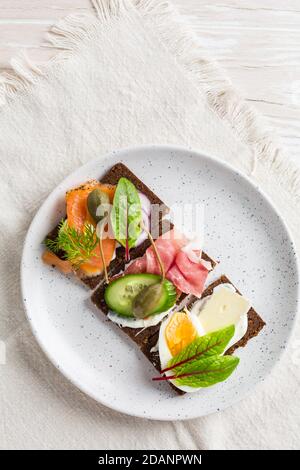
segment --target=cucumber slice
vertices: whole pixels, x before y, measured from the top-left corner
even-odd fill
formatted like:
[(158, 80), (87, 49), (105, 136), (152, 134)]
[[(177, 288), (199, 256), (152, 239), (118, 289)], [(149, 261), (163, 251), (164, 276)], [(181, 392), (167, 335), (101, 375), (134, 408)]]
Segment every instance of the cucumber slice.
[[(122, 316), (130, 317), (134, 317), (133, 312), (133, 302), (135, 298), (144, 288), (160, 282), (162, 278), (158, 275), (150, 274), (129, 274), (112, 281), (105, 290), (104, 297), (105, 301), (109, 308), (116, 313)], [(176, 290), (173, 284), (169, 280), (164, 280), (163, 285), (163, 289), (161, 297), (153, 310), (149, 314), (149, 316), (154, 314), (163, 312), (168, 310), (175, 304), (176, 298)]]

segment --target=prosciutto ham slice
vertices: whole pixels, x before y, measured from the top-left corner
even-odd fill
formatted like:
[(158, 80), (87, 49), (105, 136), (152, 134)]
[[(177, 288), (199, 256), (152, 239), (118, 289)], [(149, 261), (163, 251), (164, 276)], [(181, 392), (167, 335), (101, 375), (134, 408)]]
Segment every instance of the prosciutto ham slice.
[[(165, 268), (166, 276), (177, 288), (181, 292), (194, 295), (200, 297), (204, 289), (204, 286), (209, 270), (207, 266), (203, 264), (201, 259), (197, 261), (193, 261), (183, 249), (189, 241), (179, 233), (172, 230), (156, 240), (155, 244)], [(125, 274), (149, 273), (156, 274), (160, 274), (160, 268), (156, 256), (152, 247), (149, 247), (143, 256), (132, 263), (125, 272)]]

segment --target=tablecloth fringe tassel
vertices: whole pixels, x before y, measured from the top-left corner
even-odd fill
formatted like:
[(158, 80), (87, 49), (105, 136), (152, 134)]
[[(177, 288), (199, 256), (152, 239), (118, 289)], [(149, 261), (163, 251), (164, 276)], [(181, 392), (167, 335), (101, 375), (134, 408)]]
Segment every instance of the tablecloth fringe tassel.
[(102, 29), (111, 26), (112, 21), (125, 15), (140, 15), (143, 21), (148, 22), (157, 30), (157, 36), (163, 45), (172, 53), (179, 65), (188, 71), (191, 80), (199, 88), (204, 91), (208, 104), (227, 124), (236, 134), (239, 139), (253, 149), (252, 168), (248, 169), (250, 174), (255, 173), (259, 161), (268, 169), (275, 171), (278, 183), (288, 192), (300, 200), (300, 172), (294, 163), (287, 159), (276, 140), (276, 136), (270, 132), (262, 116), (237, 94), (231, 83), (214, 61), (206, 57), (198, 37), (192, 32), (188, 23), (179, 15), (171, 4), (165, 0), (91, 0), (96, 12), (97, 17), (90, 14), (73, 14), (59, 21), (48, 34), (48, 43), (43, 46), (62, 50), (45, 64), (34, 64), (24, 53), (11, 61), (14, 73), (4, 73), (0, 75), (0, 106), (6, 103), (18, 93), (26, 93), (30, 87), (39, 80), (48, 75), (52, 64), (60, 64), (76, 51), (80, 50), (85, 42), (96, 38), (99, 33), (99, 21)]

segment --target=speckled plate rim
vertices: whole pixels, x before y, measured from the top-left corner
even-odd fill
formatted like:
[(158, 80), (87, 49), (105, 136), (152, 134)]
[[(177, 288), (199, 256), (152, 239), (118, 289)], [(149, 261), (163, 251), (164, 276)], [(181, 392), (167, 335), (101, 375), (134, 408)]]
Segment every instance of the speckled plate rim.
[[(20, 266), (20, 277), (22, 300), (26, 316), (30, 325), (31, 330), (37, 342), (46, 356), (59, 371), (74, 385), (84, 393), (96, 401), (115, 411), (134, 417), (159, 421), (183, 421), (209, 415), (228, 408), (245, 398), (263, 379), (259, 379), (254, 382), (245, 390), (230, 400), (220, 408), (216, 405), (215, 410), (204, 414), (198, 411), (186, 417), (176, 417), (172, 418), (164, 416), (160, 418), (142, 415), (130, 409), (124, 408), (124, 406), (113, 404), (105, 399), (100, 400), (91, 389), (72, 376), (64, 366), (57, 367), (57, 361), (54, 355), (46, 347), (34, 327), (33, 317), (30, 314), (28, 303), (24, 302), (24, 298), (26, 298), (26, 288), (25, 284), (26, 270), (24, 267), (24, 260), (28, 249), (30, 249), (30, 240), (31, 230), (42, 211), (43, 207), (56, 191), (59, 186), (67, 179), (94, 165), (99, 162), (117, 154), (121, 159), (130, 152), (153, 150), (157, 151), (162, 150), (172, 152), (187, 152), (214, 164), (231, 172), (247, 182), (252, 188), (260, 194), (270, 208), (277, 216), (285, 231), (294, 252), (296, 273), (297, 277), (297, 302), (299, 303), (300, 294), (299, 275), (299, 258), (296, 251), (294, 242), (290, 230), (275, 205), (266, 193), (251, 179), (228, 163), (217, 158), (203, 153), (199, 150), (178, 146), (163, 144), (150, 144), (132, 147), (127, 147), (112, 151), (94, 159), (82, 165), (65, 177), (50, 193), (36, 213), (33, 219), (25, 237), (24, 242)], [(294, 329), (299, 313), (297, 310), (291, 322), (291, 326), (286, 338), (287, 342), (283, 350), (279, 353), (277, 358), (266, 373), (267, 377), (281, 359), (285, 351)]]

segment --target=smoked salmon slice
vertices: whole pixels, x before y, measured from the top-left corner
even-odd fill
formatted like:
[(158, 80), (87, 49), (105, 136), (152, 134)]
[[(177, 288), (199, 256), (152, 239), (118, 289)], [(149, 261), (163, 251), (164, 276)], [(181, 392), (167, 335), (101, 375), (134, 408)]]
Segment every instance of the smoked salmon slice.
[[(97, 188), (106, 193), (109, 197), (112, 204), (115, 191), (115, 186), (100, 183), (93, 180), (67, 192), (66, 197), (67, 215), (68, 225), (74, 228), (78, 231), (82, 231), (86, 222), (90, 223), (95, 226), (96, 226), (88, 211), (87, 204), (87, 199), (90, 192)], [(94, 256), (80, 266), (80, 271), (83, 275), (90, 276), (95, 276), (101, 273), (104, 269), (100, 253), (99, 244), (94, 251)], [(102, 241), (102, 245), (105, 262), (105, 265), (108, 266), (114, 256), (116, 243), (114, 239), (104, 238)]]
[[(102, 184), (95, 180), (92, 180), (82, 185), (67, 192), (66, 197), (67, 218), (68, 226), (74, 228), (79, 232), (83, 232), (86, 222), (96, 226), (95, 222), (90, 216), (87, 206), (87, 199), (90, 192), (97, 188), (106, 193), (109, 197), (110, 202), (112, 203), (115, 191), (115, 186)], [(104, 268), (100, 252), (99, 243), (95, 249), (91, 258), (80, 266), (79, 275), (88, 277), (95, 276), (102, 273)], [(74, 271), (72, 264), (66, 260), (60, 259), (57, 255), (50, 251), (46, 250), (42, 256), (43, 261), (48, 264), (56, 267), (66, 275)], [(104, 238), (102, 241), (102, 247), (106, 267), (109, 265), (115, 253), (116, 241), (110, 238)]]
[(115, 191), (115, 186), (110, 185), (102, 184), (95, 180), (92, 180), (78, 187), (67, 192), (66, 196), (67, 216), (69, 226), (74, 228), (79, 231), (83, 230), (84, 224), (87, 222), (91, 223), (95, 225), (88, 212), (87, 205), (87, 199), (90, 192), (97, 188), (106, 193), (109, 197), (112, 204)]
[(46, 249), (42, 255), (42, 260), (47, 264), (57, 268), (58, 269), (64, 274), (69, 274), (73, 271), (71, 263), (69, 261), (60, 259), (56, 254)]

